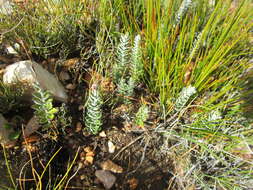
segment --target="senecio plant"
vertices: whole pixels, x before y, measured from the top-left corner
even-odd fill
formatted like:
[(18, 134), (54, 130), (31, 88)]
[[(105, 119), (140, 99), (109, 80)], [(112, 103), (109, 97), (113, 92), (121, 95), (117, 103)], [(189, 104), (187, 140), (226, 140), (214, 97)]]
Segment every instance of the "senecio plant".
[(40, 124), (43, 125), (44, 129), (48, 129), (49, 128), (51, 124), (53, 119), (54, 119), (55, 115), (58, 110), (55, 108), (54, 108), (52, 103), (53, 99), (52, 99), (50, 94), (48, 91), (44, 90), (36, 83), (33, 86), (34, 90), (33, 97), (33, 101), (34, 105), (32, 107), (35, 111), (35, 116), (37, 117)]
[(196, 88), (191, 86), (187, 86), (189, 87), (184, 87), (181, 92), (179, 96), (176, 100), (175, 105), (175, 110), (177, 111), (181, 111), (185, 106), (193, 95), (197, 93)]
[(103, 102), (101, 98), (99, 89), (98, 88), (98, 84), (94, 83), (91, 87), (89, 94), (88, 99), (86, 103), (86, 111), (83, 112), (83, 120), (89, 132), (95, 135), (101, 130), (102, 122), (102, 109), (101, 109)]
[[(135, 86), (137, 85), (143, 75), (144, 71), (143, 66), (141, 59), (142, 52), (141, 51), (140, 43), (141, 39), (140, 35), (137, 35), (134, 40), (133, 47), (131, 48), (129, 44), (129, 38), (128, 34), (123, 34), (120, 39), (120, 42), (117, 49), (117, 56), (116, 63), (113, 68), (113, 79), (116, 84), (118, 88), (118, 92), (121, 96), (125, 97), (129, 97), (133, 96)], [(126, 72), (128, 70), (131, 72)]]

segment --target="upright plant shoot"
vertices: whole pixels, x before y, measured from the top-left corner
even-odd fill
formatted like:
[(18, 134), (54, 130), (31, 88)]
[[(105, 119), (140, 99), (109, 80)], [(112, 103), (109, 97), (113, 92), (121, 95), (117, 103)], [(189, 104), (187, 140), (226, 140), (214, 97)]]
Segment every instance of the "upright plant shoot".
[(45, 127), (46, 130), (51, 124), (51, 123), (55, 116), (55, 114), (58, 110), (55, 108), (54, 108), (52, 103), (53, 101), (49, 92), (45, 90), (42, 89), (38, 84), (34, 84), (33, 86), (35, 91), (34, 90), (33, 97), (33, 101), (34, 105), (32, 107), (35, 111), (35, 115), (38, 119), (39, 123)]
[(86, 109), (84, 113), (83, 114), (83, 120), (89, 132), (95, 135), (101, 130), (102, 124), (102, 106), (103, 102), (100, 95), (100, 92), (96, 83), (94, 83), (91, 87), (87, 102), (86, 103)]

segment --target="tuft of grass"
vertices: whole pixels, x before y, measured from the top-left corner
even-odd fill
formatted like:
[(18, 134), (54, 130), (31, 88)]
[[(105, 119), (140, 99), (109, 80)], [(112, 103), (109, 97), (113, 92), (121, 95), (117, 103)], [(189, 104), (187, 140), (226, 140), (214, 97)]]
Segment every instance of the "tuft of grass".
[(8, 16), (0, 14), (1, 23), (0, 24), (1, 32), (5, 35), (1, 36), (7, 41), (14, 44), (19, 43), (23, 51), (21, 52), (23, 56), (31, 56), (31, 53), (43, 58), (47, 58), (51, 56), (61, 56), (59, 57), (64, 58), (81, 51), (85, 43), (83, 43), (83, 39), (88, 39), (87, 36), (91, 37), (88, 31), (95, 29), (92, 25), (94, 15), (93, 10), (94, 9), (89, 1), (84, 1), (80, 0), (74, 1), (60, 0), (62, 1), (45, 0), (35, 2), (29, 1), (23, 2), (23, 5), (15, 4), (14, 2), (12, 14), (8, 15)]
[[(148, 73), (147, 79), (150, 90), (158, 94), (160, 97), (161, 104), (165, 105), (170, 111), (173, 106), (175, 97), (177, 97), (183, 87), (191, 85), (197, 89), (199, 97), (206, 92), (211, 91), (212, 95), (203, 105), (210, 106), (215, 102), (219, 101), (221, 97), (236, 87), (240, 75), (247, 66), (248, 56), (252, 51), (252, 47), (248, 43), (252, 26), (251, 21), (253, 17), (252, 8), (249, 1), (245, 0), (241, 2), (239, 6), (231, 9), (231, 0), (219, 1), (213, 6), (209, 5), (209, 2), (205, 0), (198, 0), (193, 3), (189, 9), (181, 9), (179, 6), (187, 1), (166, 1), (168, 6), (164, 7), (160, 6), (161, 1), (149, 1), (146, 6), (145, 23), (144, 29), (146, 45), (145, 60), (144, 60)], [(176, 16), (173, 14), (178, 14), (184, 10), (184, 15), (181, 19), (180, 25), (173, 27)]]
[(14, 110), (20, 107), (21, 105), (21, 98), (24, 92), (24, 89), (20, 88), (18, 84), (16, 85), (5, 85), (1, 80), (0, 83), (0, 112), (2, 113), (6, 113), (10, 111), (10, 110)]

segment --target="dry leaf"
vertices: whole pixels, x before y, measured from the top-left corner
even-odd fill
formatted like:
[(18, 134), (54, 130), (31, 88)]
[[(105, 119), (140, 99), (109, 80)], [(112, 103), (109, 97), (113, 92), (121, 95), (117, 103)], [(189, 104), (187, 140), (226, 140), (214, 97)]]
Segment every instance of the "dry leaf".
[(67, 69), (73, 69), (80, 60), (79, 58), (71, 58), (73, 59), (69, 59), (63, 62), (61, 65)]
[(189, 80), (190, 80), (191, 76), (195, 63), (193, 62), (192, 61), (188, 67), (187, 67), (184, 75), (184, 79), (183, 80), (184, 84), (188, 84)]
[(81, 157), (82, 158), (80, 159), (85, 161), (83, 162), (85, 166), (86, 165), (93, 164), (94, 160), (95, 153), (94, 152), (90, 147), (86, 147), (85, 149), (84, 147), (84, 153), (83, 151), (80, 155)]
[(120, 166), (114, 163), (110, 160), (108, 160), (103, 162), (100, 164), (100, 165), (103, 170), (107, 170), (111, 171), (115, 173), (121, 173), (123, 172), (123, 168)]
[(129, 184), (130, 190), (135, 190), (137, 188), (138, 184), (138, 180), (136, 178), (132, 178), (128, 180), (127, 183)]

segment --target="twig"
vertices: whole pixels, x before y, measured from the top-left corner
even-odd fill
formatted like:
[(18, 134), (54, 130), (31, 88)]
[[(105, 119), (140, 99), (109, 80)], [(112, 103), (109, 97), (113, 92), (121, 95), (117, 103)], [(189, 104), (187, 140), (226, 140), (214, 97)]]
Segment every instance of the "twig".
[(138, 137), (128, 144), (121, 149), (113, 158), (113, 160), (121, 153), (126, 149), (129, 147), (137, 141), (142, 138), (143, 135), (142, 135)]

